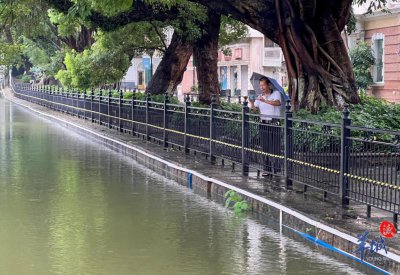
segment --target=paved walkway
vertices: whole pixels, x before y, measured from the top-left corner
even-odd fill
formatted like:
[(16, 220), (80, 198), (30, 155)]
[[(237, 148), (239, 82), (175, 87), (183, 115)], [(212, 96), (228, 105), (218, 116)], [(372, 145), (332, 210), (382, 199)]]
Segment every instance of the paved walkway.
[[(388, 212), (373, 208), (372, 211), (372, 218), (367, 219), (366, 214), (366, 206), (350, 202), (350, 208), (344, 209), (339, 205), (339, 201), (332, 196), (323, 201), (323, 192), (313, 191), (310, 187), (305, 195), (301, 185), (294, 185), (294, 190), (287, 190), (284, 183), (278, 177), (267, 178), (257, 177), (257, 172), (251, 172), (248, 177), (242, 176), (240, 170), (232, 171), (232, 164), (226, 161), (224, 166), (220, 160), (213, 166), (206, 157), (199, 154), (186, 154), (176, 148), (167, 148), (124, 134), (73, 116), (65, 114), (25, 101), (15, 98), (8, 88), (3, 91), (5, 97), (22, 103), (35, 109), (72, 122), (86, 128), (100, 132), (104, 135), (130, 144), (138, 147), (150, 153), (174, 163), (182, 165), (188, 168), (230, 184), (236, 186), (284, 205), (308, 216), (313, 219), (339, 230), (350, 235), (356, 236), (368, 230), (371, 236), (379, 236), (379, 225), (384, 220), (392, 221), (392, 215)], [(389, 240), (388, 245), (391, 252), (400, 255), (400, 239), (399, 234), (394, 238)], [(235, 166), (240, 169), (240, 164)]]

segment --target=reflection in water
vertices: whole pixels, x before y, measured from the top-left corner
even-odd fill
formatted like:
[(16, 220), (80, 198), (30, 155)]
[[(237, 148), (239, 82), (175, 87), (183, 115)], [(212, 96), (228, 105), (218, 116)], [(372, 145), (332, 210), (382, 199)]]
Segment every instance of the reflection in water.
[(282, 236), (276, 231), (249, 218), (239, 218), (218, 204), (196, 195), (113, 152), (47, 121), (37, 118), (25, 110), (0, 100), (0, 215), (2, 219), (0, 226), (0, 273), (11, 274), (322, 274), (360, 274), (364, 273), (319, 252), (317, 248)]

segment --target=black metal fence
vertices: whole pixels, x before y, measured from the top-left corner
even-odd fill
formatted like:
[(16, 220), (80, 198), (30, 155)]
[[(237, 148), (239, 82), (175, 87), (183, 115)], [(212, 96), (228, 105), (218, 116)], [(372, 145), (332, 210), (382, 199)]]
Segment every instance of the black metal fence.
[(242, 112), (235, 112), (218, 109), (214, 101), (209, 108), (192, 107), (189, 96), (185, 97), (185, 104), (170, 104), (167, 95), (163, 103), (152, 102), (149, 94), (145, 100), (137, 100), (134, 93), (132, 99), (124, 99), (121, 91), (118, 98), (113, 98), (110, 92), (91, 93), (67, 92), (17, 83), (12, 86), (17, 97), (109, 127), (164, 144), (178, 146), (186, 152), (193, 151), (204, 153), (214, 162), (217, 158), (226, 159), (241, 165), (243, 174), (248, 175), (250, 169), (283, 177), (288, 187), (294, 182), (303, 184), (305, 192), (308, 186), (320, 190), (326, 196), (330, 193), (339, 197), (343, 205), (347, 205), (351, 199), (367, 205), (367, 214), (370, 215), (371, 206), (392, 212), (395, 223), (400, 212), (400, 131), (388, 131), (351, 126), (348, 109), (344, 110), (341, 124), (335, 124), (294, 119), (288, 104), (284, 117), (264, 118), (250, 112), (244, 99)]

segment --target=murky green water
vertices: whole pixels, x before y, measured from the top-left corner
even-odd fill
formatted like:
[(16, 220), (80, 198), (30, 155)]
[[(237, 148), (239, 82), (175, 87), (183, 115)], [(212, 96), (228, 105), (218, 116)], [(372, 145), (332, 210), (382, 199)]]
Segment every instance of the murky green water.
[(117, 154), (50, 122), (31, 114), (27, 111), (0, 99), (0, 274), (323, 274), (365, 274), (346, 264), (318, 252), (318, 248), (288, 238), (250, 218), (239, 218), (218, 204), (196, 195)]

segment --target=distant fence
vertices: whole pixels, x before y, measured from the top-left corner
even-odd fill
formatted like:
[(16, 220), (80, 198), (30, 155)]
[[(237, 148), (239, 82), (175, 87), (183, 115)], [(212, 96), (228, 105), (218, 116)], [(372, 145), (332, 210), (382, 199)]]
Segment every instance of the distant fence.
[(335, 124), (297, 119), (293, 118), (288, 104), (284, 117), (275, 117), (262, 122), (259, 115), (251, 113), (245, 100), (241, 112), (235, 112), (218, 109), (215, 99), (209, 108), (192, 107), (188, 95), (184, 104), (171, 104), (167, 95), (162, 103), (152, 101), (149, 94), (145, 100), (137, 100), (134, 93), (132, 99), (124, 99), (122, 90), (118, 98), (112, 97), (111, 93), (88, 94), (75, 92), (67, 92), (19, 83), (13, 83), (13, 89), (17, 97), (112, 128), (158, 142), (165, 146), (176, 145), (186, 152), (193, 151), (204, 153), (213, 161), (220, 157), (241, 165), (243, 175), (248, 175), (250, 169), (267, 172), (285, 178), (287, 186), (291, 186), (294, 182), (302, 184), (304, 188), (311, 187), (321, 190), (325, 196), (329, 193), (339, 197), (343, 205), (347, 205), (351, 199), (367, 205), (367, 216), (371, 215), (371, 206), (392, 212), (395, 224), (400, 210), (400, 132), (352, 126), (348, 110), (344, 110), (341, 124)]

